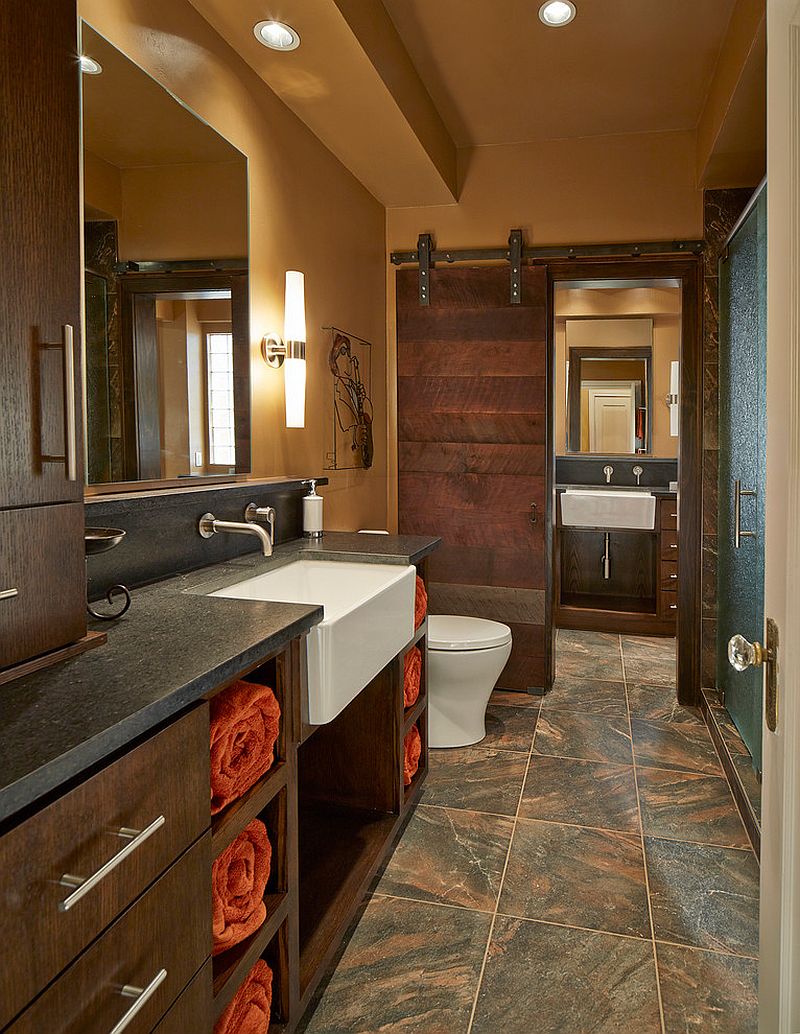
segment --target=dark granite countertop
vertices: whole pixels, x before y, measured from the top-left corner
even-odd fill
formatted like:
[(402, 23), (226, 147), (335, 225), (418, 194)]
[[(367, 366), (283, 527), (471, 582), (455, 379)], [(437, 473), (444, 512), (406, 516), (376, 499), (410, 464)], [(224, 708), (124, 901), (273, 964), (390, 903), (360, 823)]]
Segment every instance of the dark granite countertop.
[(436, 538), (328, 533), (319, 541), (298, 540), (276, 548), (273, 559), (253, 554), (134, 590), (131, 610), (119, 621), (94, 625), (108, 633), (108, 644), (0, 687), (0, 822), (10, 818), (205, 696), (216, 686), (309, 629), (323, 618), (323, 607), (206, 597), (209, 587), (232, 583), (302, 556), (379, 563), (414, 563), (434, 550), (440, 541)]

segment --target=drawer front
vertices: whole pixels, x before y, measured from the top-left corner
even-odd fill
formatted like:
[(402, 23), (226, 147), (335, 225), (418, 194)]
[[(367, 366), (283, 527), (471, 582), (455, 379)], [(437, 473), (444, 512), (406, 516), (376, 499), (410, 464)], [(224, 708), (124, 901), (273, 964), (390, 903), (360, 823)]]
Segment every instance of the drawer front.
[[(0, 1028), (11, 1019), (88, 944), (132, 902), (210, 825), (208, 706), (204, 704), (116, 761), (0, 839), (0, 944), (4, 945), (0, 981)], [(59, 884), (65, 874), (89, 878), (127, 847), (130, 852), (65, 912), (63, 904), (75, 888)], [(146, 831), (163, 817), (163, 821), (145, 840), (120, 837), (114, 830)]]
[(677, 505), (677, 500), (662, 500), (660, 504), (660, 527), (665, 530), (677, 530), (677, 518), (678, 514)]
[(660, 564), (659, 583), (662, 591), (673, 592), (677, 592), (678, 582), (678, 565), (677, 561), (664, 561), (662, 560)]
[(677, 615), (678, 605), (678, 601), (677, 592), (662, 592), (660, 598), (662, 616), (666, 618)]
[(213, 987), (212, 964), (209, 960), (177, 1000), (155, 1030), (153, 1034), (207, 1034), (211, 1033), (213, 1026)]
[(677, 561), (678, 555), (678, 536), (676, 531), (665, 530), (661, 532), (660, 538), (661, 542), (661, 556), (662, 560), (673, 561)]
[(84, 508), (82, 502), (62, 505), (0, 511), (0, 606), (0, 668), (10, 666), (81, 639), (86, 633), (86, 612), (85, 608), (86, 576), (83, 541), (84, 529)]
[(136, 1004), (139, 997), (145, 998), (125, 1028), (126, 1034), (146, 1034), (152, 1030), (209, 956), (211, 948), (210, 899), (211, 833), (196, 843), (173, 867), (28, 1008), (10, 1028), (8, 1034), (109, 1034)]

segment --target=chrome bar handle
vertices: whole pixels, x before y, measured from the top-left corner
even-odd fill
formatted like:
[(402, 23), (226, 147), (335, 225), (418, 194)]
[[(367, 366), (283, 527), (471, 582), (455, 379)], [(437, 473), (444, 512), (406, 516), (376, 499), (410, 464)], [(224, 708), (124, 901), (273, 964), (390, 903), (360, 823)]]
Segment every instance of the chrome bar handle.
[(121, 1034), (128, 1026), (167, 977), (167, 970), (162, 968), (150, 982), (143, 988), (128, 985), (124, 985), (119, 991), (122, 996), (136, 999), (133, 1003), (108, 1034)]
[(130, 840), (125, 846), (90, 876), (85, 878), (64, 873), (59, 881), (59, 885), (76, 888), (58, 904), (58, 911), (63, 913), (68, 911), (117, 867), (123, 861), (133, 853), (154, 833), (165, 824), (165, 815), (160, 815), (142, 831), (123, 827), (114, 831), (115, 835)]
[(65, 324), (62, 329), (63, 361), (65, 434), (65, 465), (67, 481), (76, 481), (78, 468), (77, 455), (77, 439), (76, 406), (74, 394), (74, 364), (75, 360), (74, 339), (74, 329), (70, 324)]
[(0, 600), (4, 600), (13, 598), (18, 596), (18, 588), (8, 588), (10, 589), (0, 590)]
[(741, 480), (734, 480), (734, 548), (739, 549), (743, 538), (756, 538), (756, 532), (747, 530), (742, 530), (741, 525), (741, 503), (742, 497), (756, 497), (757, 491), (742, 489), (741, 484)]

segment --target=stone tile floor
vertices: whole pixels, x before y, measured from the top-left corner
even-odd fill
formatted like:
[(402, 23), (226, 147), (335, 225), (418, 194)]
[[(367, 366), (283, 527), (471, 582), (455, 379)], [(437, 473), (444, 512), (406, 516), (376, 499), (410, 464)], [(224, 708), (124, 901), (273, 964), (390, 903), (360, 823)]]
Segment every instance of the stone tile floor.
[(561, 630), (557, 639), (557, 684), (545, 700), (498, 691), (490, 704), (486, 739), (472, 748), (432, 752), (430, 773), (421, 798), (305, 1028), (308, 1034), (368, 1034), (397, 1031), (418, 1034), (556, 1034), (686, 1034), (748, 1034), (757, 1028), (758, 868), (700, 713), (677, 705), (674, 687), (674, 641)]

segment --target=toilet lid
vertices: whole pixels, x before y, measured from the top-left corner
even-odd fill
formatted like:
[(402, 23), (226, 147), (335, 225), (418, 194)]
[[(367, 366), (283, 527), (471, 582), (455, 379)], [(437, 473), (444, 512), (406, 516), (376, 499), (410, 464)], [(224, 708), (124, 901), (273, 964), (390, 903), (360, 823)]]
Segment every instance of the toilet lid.
[(428, 619), (428, 630), (427, 637), (429, 649), (438, 650), (463, 651), (486, 649), (507, 645), (513, 640), (511, 630), (507, 625), (494, 621), (471, 617), (446, 615), (431, 615)]

